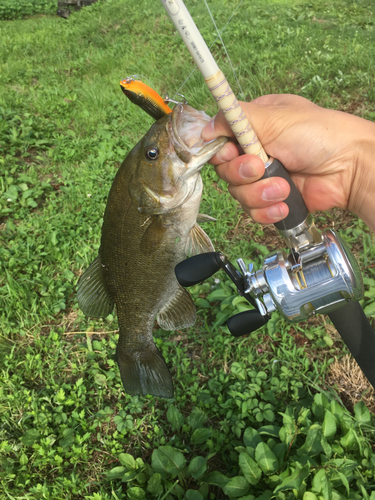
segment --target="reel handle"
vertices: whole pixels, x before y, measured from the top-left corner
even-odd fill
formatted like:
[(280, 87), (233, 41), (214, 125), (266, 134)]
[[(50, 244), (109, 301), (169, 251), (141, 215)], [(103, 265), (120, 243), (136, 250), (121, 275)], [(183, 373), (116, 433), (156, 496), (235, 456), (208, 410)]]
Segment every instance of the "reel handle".
[(309, 214), (309, 213), (301, 194), (298, 190), (284, 166), (279, 160), (273, 159), (271, 164), (266, 167), (266, 171), (261, 179), (267, 179), (273, 177), (282, 177), (290, 184), (290, 194), (284, 201), (287, 205), (289, 209), (288, 215), (282, 220), (274, 224), (279, 231), (289, 230), (295, 228), (305, 221)]
[(266, 317), (261, 315), (257, 309), (252, 309), (254, 310), (245, 311), (237, 314), (231, 317), (227, 321), (227, 325), (229, 330), (234, 337), (238, 337), (250, 334), (265, 325), (269, 321)]
[(209, 252), (196, 255), (177, 264), (175, 268), (175, 272), (178, 282), (184, 287), (189, 287), (197, 284), (205, 280), (222, 268), (222, 262), (220, 259), (218, 252)]

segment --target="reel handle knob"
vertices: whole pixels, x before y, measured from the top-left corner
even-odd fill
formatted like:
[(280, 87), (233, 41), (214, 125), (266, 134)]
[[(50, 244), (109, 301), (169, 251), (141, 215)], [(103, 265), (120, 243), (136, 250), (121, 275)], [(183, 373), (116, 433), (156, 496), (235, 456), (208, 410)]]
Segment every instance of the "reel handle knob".
[(245, 311), (229, 318), (227, 322), (227, 325), (231, 333), (235, 337), (237, 337), (249, 334), (265, 325), (269, 321), (266, 317), (261, 315), (258, 310), (254, 309), (253, 310)]
[(199, 254), (189, 258), (179, 263), (175, 268), (175, 274), (181, 286), (185, 287), (189, 287), (199, 283), (205, 280), (222, 268), (222, 262), (220, 258), (220, 253), (216, 252), (206, 252), (208, 253)]

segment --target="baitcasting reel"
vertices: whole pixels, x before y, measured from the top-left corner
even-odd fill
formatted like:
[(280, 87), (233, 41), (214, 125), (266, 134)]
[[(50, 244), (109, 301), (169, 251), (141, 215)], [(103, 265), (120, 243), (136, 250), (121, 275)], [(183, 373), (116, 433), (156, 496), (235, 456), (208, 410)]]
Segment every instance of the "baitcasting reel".
[(176, 265), (176, 276), (182, 286), (191, 286), (200, 282), (209, 277), (222, 268), (235, 284), (239, 291), (255, 308), (236, 315), (228, 319), (228, 328), (235, 337), (248, 334), (267, 324), (273, 311), (278, 311), (288, 320), (294, 322), (305, 320), (313, 315), (321, 313), (327, 314), (373, 387), (375, 388), (375, 333), (362, 308), (358, 301), (363, 297), (363, 285), (360, 270), (353, 256), (341, 238), (334, 231), (329, 230), (321, 234), (316, 227), (299, 192), (284, 167), (276, 158), (266, 165), (266, 172), (263, 177), (282, 177), (288, 181), (291, 191), (285, 202), (290, 209), (286, 218), (274, 225), (287, 242), (290, 250), (289, 256), (278, 250), (264, 258), (262, 269), (255, 271), (251, 265), (247, 268), (242, 259), (238, 259), (239, 271), (220, 253), (214, 252), (197, 255)]
[(176, 266), (176, 276), (181, 285), (186, 287), (199, 283), (222, 268), (236, 285), (238, 292), (256, 308), (233, 316), (228, 321), (228, 328), (235, 337), (247, 334), (266, 324), (274, 311), (279, 311), (288, 321), (297, 322), (305, 320), (313, 315), (322, 313), (327, 314), (341, 308), (350, 301), (359, 301), (363, 295), (363, 286), (360, 270), (352, 254), (340, 237), (334, 231), (329, 230), (321, 234), (315, 226), (310, 213), (303, 223), (289, 230), (279, 230), (288, 241), (291, 251), (287, 256), (280, 250), (268, 255), (264, 260), (262, 269), (254, 270), (252, 263), (247, 267), (242, 259), (237, 259), (240, 272), (221, 253), (212, 252), (195, 256), (182, 262)]

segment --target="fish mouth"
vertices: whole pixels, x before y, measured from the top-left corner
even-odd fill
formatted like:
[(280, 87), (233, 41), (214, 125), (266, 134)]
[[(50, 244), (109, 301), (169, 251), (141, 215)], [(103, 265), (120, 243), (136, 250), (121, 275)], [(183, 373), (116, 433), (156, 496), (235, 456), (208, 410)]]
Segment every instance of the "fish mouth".
[(201, 133), (205, 125), (212, 119), (203, 111), (199, 111), (186, 104), (177, 104), (173, 110), (171, 118), (171, 128), (172, 132), (171, 137), (174, 148), (178, 157), (188, 165), (191, 174), (197, 171), (218, 152), (229, 139), (228, 137), (219, 137), (209, 142), (205, 142), (201, 137)]
[(164, 173), (164, 183), (149, 185), (141, 181), (138, 185), (142, 184), (142, 191), (148, 195), (147, 201), (150, 203), (146, 206), (138, 206), (138, 211), (150, 214), (162, 214), (175, 210), (184, 204), (195, 192), (200, 194), (202, 189), (202, 180), (198, 174), (204, 164), (214, 156), (230, 138), (226, 137), (219, 137), (209, 142), (205, 142), (201, 137), (201, 132), (205, 125), (212, 119), (202, 111), (198, 111), (187, 105), (177, 104), (173, 110), (162, 122), (168, 135), (168, 160), (166, 164), (168, 172)]

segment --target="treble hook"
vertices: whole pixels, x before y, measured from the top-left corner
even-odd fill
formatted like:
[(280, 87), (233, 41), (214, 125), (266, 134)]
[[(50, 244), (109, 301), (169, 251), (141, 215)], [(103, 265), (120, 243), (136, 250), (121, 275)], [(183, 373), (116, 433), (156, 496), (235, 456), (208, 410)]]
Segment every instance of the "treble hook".
[(170, 98), (166, 93), (164, 101), (165, 104), (169, 103), (180, 104), (188, 104), (188, 100), (186, 99), (184, 95), (178, 93), (175, 95), (177, 95), (183, 98), (183, 100), (182, 102), (175, 100), (171, 98)]

